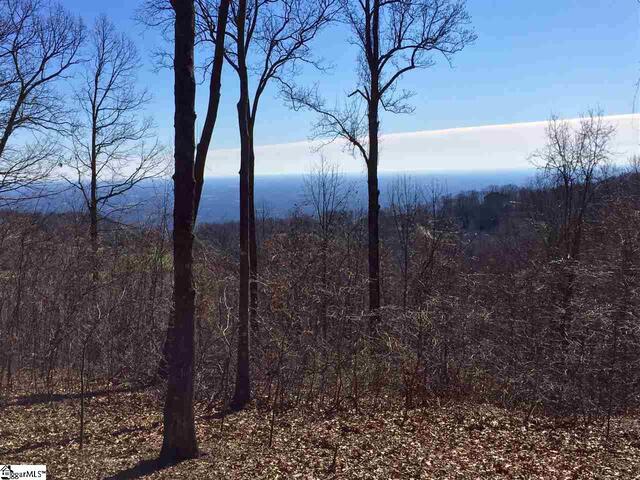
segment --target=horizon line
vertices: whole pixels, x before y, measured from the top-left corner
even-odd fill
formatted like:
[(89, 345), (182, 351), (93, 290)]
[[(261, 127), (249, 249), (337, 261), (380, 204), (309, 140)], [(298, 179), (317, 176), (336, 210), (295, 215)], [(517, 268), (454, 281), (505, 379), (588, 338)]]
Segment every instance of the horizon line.
[[(423, 169), (378, 169), (379, 175), (398, 174), (462, 174), (469, 173), (488, 174), (492, 172), (498, 173), (502, 172), (523, 173), (537, 171), (536, 167), (533, 166), (529, 167), (507, 167), (481, 168), (474, 169), (466, 168), (438, 168), (438, 167)], [(299, 177), (313, 174), (310, 172), (300, 172), (284, 173), (274, 172), (272, 173), (256, 173), (255, 177), (281, 177), (286, 176)], [(205, 175), (205, 179), (209, 178), (224, 179), (237, 178), (239, 174), (223, 174), (221, 175)], [(347, 170), (338, 172), (344, 175), (366, 175), (366, 171)], [(172, 177), (160, 177), (164, 179), (169, 179)]]

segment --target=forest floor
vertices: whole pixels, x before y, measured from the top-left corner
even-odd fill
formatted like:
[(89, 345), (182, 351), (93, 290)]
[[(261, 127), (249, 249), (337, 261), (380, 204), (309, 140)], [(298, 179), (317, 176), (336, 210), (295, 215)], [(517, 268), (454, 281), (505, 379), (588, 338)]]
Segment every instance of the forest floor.
[(162, 439), (161, 405), (155, 393), (140, 391), (96, 395), (86, 401), (86, 445), (81, 453), (78, 446), (79, 400), (61, 396), (51, 401), (16, 399), (0, 408), (0, 462), (46, 464), (50, 479), (264, 479), (315, 478), (358, 479), (588, 479), (640, 479), (640, 419), (627, 417), (613, 419), (608, 440), (601, 424), (585, 427), (533, 416), (525, 426), (522, 415), (486, 405), (435, 402), (428, 407), (412, 410), (406, 415), (401, 411), (332, 415), (295, 412), (284, 413), (276, 417), (270, 446), (271, 414), (254, 409), (220, 418), (197, 411), (197, 431), (201, 452), (200, 458), (161, 469), (152, 460), (160, 450)]

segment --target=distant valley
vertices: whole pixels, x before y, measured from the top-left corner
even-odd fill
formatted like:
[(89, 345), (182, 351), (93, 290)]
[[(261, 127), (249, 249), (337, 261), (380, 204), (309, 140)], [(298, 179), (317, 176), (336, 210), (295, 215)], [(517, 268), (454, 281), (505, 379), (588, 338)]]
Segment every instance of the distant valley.
[[(494, 186), (514, 185), (521, 186), (532, 180), (535, 175), (534, 169), (520, 170), (448, 171), (414, 172), (381, 172), (379, 179), (382, 207), (388, 205), (389, 192), (393, 182), (401, 176), (406, 176), (426, 191), (434, 186), (443, 194), (455, 195), (461, 192), (475, 190), (481, 191)], [(308, 212), (308, 205), (304, 175), (267, 175), (256, 177), (256, 208), (260, 215), (264, 214), (273, 217), (283, 217), (297, 209)], [(146, 181), (136, 186), (113, 207), (124, 220), (146, 223), (158, 217), (166, 208), (169, 213), (172, 194), (172, 182), (168, 179)], [(206, 179), (198, 221), (202, 223), (218, 223), (238, 220), (239, 197), (237, 177), (212, 177)], [(61, 184), (51, 184), (46, 187), (48, 192), (58, 192), (44, 199), (26, 202), (21, 208), (50, 212), (81, 211), (83, 206), (81, 194)], [(366, 206), (366, 177), (362, 174), (344, 174), (344, 186), (348, 185), (353, 192), (350, 208), (355, 209)]]

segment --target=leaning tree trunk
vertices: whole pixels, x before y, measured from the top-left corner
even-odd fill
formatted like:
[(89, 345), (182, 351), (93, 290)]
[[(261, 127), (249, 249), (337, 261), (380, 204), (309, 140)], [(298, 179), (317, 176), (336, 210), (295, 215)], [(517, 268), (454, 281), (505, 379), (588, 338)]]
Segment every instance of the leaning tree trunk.
[(172, 338), (168, 350), (168, 382), (164, 410), (164, 436), (160, 459), (165, 462), (173, 462), (196, 457), (198, 452), (194, 420), (193, 395), (195, 291), (193, 287), (192, 261), (194, 209), (195, 203), (194, 159), (195, 149), (195, 86), (194, 68), (195, 12), (193, 0), (173, 0), (172, 4), (175, 11), (175, 46), (174, 65), (175, 85), (174, 89), (175, 105), (175, 118), (174, 224), (173, 229), (174, 253), (174, 301), (172, 314), (173, 326)]
[(250, 319), (249, 315), (250, 277), (249, 225), (250, 219), (249, 198), (250, 186), (249, 181), (251, 154), (249, 123), (249, 102), (248, 73), (246, 63), (245, 39), (244, 30), (246, 18), (246, 0), (239, 0), (238, 11), (238, 37), (237, 48), (240, 77), (240, 98), (237, 106), (239, 127), (241, 142), (240, 191), (240, 202), (239, 237), (240, 243), (239, 294), (238, 342), (236, 379), (234, 395), (230, 407), (235, 410), (242, 409), (251, 399), (249, 361), (250, 343)]
[[(209, 88), (209, 99), (207, 111), (201, 135), (200, 141), (197, 146), (195, 169), (196, 191), (194, 218), (195, 223), (199, 209), (204, 182), (204, 177), (206, 160), (218, 114), (222, 85), (221, 80), (224, 61), (224, 42), (217, 42), (215, 46), (214, 57)], [(216, 30), (216, 38), (224, 38), (228, 19), (230, 0), (221, 0), (218, 9), (218, 24)]]

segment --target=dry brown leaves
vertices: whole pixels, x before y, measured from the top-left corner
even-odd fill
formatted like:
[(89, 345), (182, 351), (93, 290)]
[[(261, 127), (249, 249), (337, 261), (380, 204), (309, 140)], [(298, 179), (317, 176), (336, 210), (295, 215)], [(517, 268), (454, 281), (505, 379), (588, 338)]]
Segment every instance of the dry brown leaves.
[(290, 412), (276, 418), (272, 445), (268, 447), (271, 415), (254, 409), (220, 419), (198, 413), (197, 428), (202, 454), (200, 458), (163, 469), (141, 461), (157, 456), (162, 441), (161, 406), (151, 393), (115, 393), (96, 397), (87, 401), (86, 443), (83, 453), (78, 450), (79, 400), (68, 400), (24, 406), (10, 406), (0, 409), (0, 463), (46, 463), (53, 479), (136, 478), (172, 479), (178, 478), (281, 479), (339, 478), (344, 479), (486, 479), (497, 478), (520, 479), (629, 479), (640, 478), (640, 422), (633, 418), (615, 418), (609, 440), (604, 439), (601, 425), (589, 428), (562, 426), (548, 419), (533, 419), (525, 426), (521, 417), (495, 407), (464, 404), (417, 409), (405, 416), (401, 410), (364, 414), (345, 413), (330, 418), (325, 415)]

